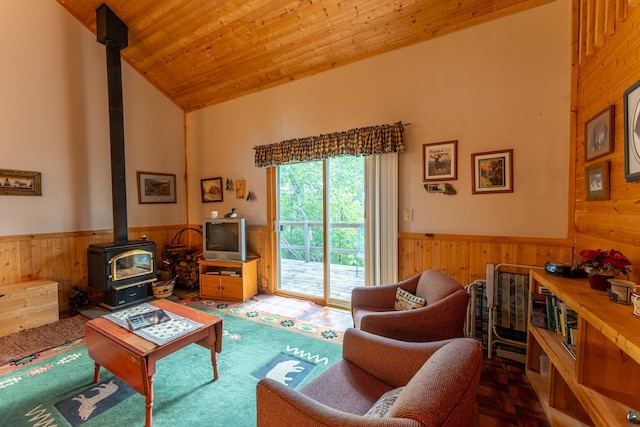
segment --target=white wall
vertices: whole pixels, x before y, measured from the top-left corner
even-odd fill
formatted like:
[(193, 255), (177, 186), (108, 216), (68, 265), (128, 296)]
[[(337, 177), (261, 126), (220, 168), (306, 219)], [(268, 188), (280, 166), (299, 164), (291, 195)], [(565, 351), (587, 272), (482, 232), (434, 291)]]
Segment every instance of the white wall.
[[(555, 2), (416, 45), (384, 54), (281, 86), (187, 114), (187, 143), (189, 200), (189, 223), (197, 223), (212, 210), (227, 212), (234, 206), (253, 225), (266, 225), (266, 200), (265, 170), (254, 167), (253, 146), (293, 138), (399, 121), (412, 123), (405, 131), (407, 150), (400, 157), (400, 219), (405, 208), (413, 210), (413, 221), (400, 223), (401, 231), (412, 232), (545, 237), (566, 237), (568, 228), (569, 107), (570, 95), (570, 0), (560, 0)], [(514, 193), (471, 195), (471, 154), (510, 148), (514, 150)], [(450, 182), (459, 193), (454, 196), (427, 193), (423, 188), (422, 144), (458, 139), (458, 180)], [(218, 177), (247, 180), (247, 189), (258, 195), (255, 203), (235, 199), (235, 193), (225, 192), (223, 203), (200, 203), (200, 178)]]
[[(407, 151), (400, 156), (400, 210), (413, 209), (414, 221), (400, 223), (401, 231), (414, 232), (553, 237), (565, 237), (567, 232), (570, 66), (570, 0), (558, 1), (407, 48), (394, 51), (187, 115), (189, 223), (197, 223), (213, 209), (224, 213), (235, 207), (253, 226), (266, 224), (265, 170), (253, 166), (254, 145), (401, 120), (413, 124), (406, 129)], [(0, 2), (0, 48), (4, 55), (0, 71), (0, 169), (42, 171), (43, 191), (42, 197), (0, 196), (0, 236), (112, 228), (107, 97), (104, 47), (61, 6), (50, 0)], [(182, 111), (124, 63), (123, 71), (129, 227), (178, 224), (186, 221)], [(471, 153), (513, 147), (515, 163), (514, 194), (471, 195)], [(454, 196), (425, 193), (422, 181), (422, 144), (455, 139), (459, 141), (458, 180), (451, 182), (459, 193)], [(136, 170), (177, 174), (177, 204), (145, 205), (137, 204)], [(200, 178), (218, 177), (247, 180), (247, 189), (257, 194), (257, 201), (235, 200), (235, 193), (225, 192), (223, 203), (200, 203)]]
[[(0, 236), (37, 233), (74, 231), (112, 228), (111, 182), (105, 49), (89, 31), (55, 1), (46, 0), (0, 1), (0, 50), (3, 56), (0, 71), (0, 169), (38, 171), (42, 173), (42, 196), (0, 196)], [(180, 224), (185, 222), (186, 214), (184, 183), (183, 112), (127, 65), (123, 63), (123, 73), (128, 219), (128, 226)], [(177, 174), (178, 204), (139, 205), (137, 199), (136, 174), (137, 170)]]

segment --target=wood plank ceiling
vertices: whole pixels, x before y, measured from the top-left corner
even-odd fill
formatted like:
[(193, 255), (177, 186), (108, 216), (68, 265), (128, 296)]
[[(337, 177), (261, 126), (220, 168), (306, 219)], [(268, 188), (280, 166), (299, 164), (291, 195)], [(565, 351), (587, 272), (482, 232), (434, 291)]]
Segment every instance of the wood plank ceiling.
[(183, 109), (188, 112), (262, 90), (371, 56), (426, 40), (546, 3), (552, 0), (227, 0), (56, 0), (95, 34), (95, 10), (105, 2), (129, 28), (129, 46), (122, 51), (122, 58)]

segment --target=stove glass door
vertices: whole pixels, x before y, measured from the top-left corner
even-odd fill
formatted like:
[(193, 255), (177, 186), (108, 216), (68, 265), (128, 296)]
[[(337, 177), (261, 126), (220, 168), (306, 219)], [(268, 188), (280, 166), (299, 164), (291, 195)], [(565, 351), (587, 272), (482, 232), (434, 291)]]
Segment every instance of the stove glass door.
[(154, 267), (153, 253), (145, 250), (136, 249), (120, 253), (113, 257), (109, 262), (111, 269), (111, 274), (109, 279), (115, 282), (122, 280), (153, 273)]

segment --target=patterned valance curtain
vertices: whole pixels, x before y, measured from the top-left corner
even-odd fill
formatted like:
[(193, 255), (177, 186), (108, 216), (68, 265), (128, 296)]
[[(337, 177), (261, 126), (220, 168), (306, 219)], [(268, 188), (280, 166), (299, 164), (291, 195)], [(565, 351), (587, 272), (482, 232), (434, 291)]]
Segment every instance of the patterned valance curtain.
[(285, 164), (320, 160), (332, 157), (345, 156), (364, 156), (404, 151), (403, 130), (404, 132), (402, 121), (391, 125), (388, 124), (355, 129), (347, 131), (289, 140), (278, 143), (259, 146), (255, 147), (255, 166), (260, 167), (270, 167)]

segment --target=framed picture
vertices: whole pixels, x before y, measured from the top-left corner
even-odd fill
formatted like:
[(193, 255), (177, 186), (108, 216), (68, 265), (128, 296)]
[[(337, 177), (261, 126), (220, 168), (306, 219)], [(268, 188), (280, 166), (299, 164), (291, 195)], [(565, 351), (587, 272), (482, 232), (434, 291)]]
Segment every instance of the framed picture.
[(41, 185), (41, 173), (39, 172), (7, 170), (0, 170), (0, 195), (14, 195), (37, 196), (42, 196)]
[(625, 178), (627, 182), (637, 181), (640, 180), (640, 81), (638, 81), (624, 92), (623, 100), (624, 104), (624, 136)]
[(586, 191), (586, 200), (609, 200), (609, 162), (605, 161), (587, 167), (585, 171)]
[(457, 141), (446, 141), (437, 143), (427, 144), (423, 144), (423, 182), (434, 181), (457, 180)]
[(611, 105), (606, 109), (587, 122), (585, 125), (585, 161), (589, 161), (600, 157), (613, 151), (614, 137), (614, 128), (615, 106)]
[(149, 172), (137, 172), (137, 177), (138, 199), (139, 204), (160, 203), (176, 203), (176, 174), (169, 174)]
[(203, 203), (214, 202), (223, 202), (223, 194), (222, 177), (214, 177), (216, 178), (201, 179), (201, 189), (202, 201)]
[(246, 181), (244, 180), (236, 180), (236, 198), (239, 199), (245, 199), (246, 195)]
[(513, 149), (479, 153), (472, 154), (473, 185), (472, 190), (472, 194), (482, 194), (506, 192), (513, 192)]

